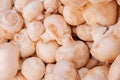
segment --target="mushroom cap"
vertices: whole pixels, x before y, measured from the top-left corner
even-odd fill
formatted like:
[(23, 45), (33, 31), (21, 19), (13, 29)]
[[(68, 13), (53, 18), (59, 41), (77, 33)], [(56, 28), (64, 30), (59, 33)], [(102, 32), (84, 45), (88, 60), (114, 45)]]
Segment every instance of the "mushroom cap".
[(4, 43), (0, 45), (0, 80), (10, 80), (16, 75), (19, 65), (19, 61), (18, 63), (19, 57), (19, 52), (18, 48), (17, 48), (11, 44), (9, 43)]
[(40, 80), (43, 76), (45, 72), (45, 65), (40, 58), (36, 57), (29, 57), (31, 58), (27, 58), (23, 63), (22, 68), (22, 73), (25, 77), (26, 79), (31, 80)]

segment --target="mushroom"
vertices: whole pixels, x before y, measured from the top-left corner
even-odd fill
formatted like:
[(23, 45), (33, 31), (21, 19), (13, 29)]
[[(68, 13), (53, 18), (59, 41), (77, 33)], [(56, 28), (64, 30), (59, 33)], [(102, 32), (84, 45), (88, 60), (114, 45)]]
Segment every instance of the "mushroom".
[(63, 11), (63, 16), (66, 22), (69, 24), (74, 26), (79, 25), (84, 23), (85, 21), (83, 17), (81, 9), (79, 8), (67, 6), (64, 6)]
[(93, 57), (94, 57), (98, 60), (103, 62), (107, 62), (109, 63), (113, 62), (114, 59), (119, 55), (120, 51), (120, 35), (119, 37), (120, 31), (119, 33), (120, 27), (119, 29), (120, 22), (118, 22), (118, 23), (112, 26), (110, 26), (109, 30), (108, 28), (108, 31), (106, 27), (98, 26), (100, 25), (95, 25), (91, 33), (92, 33), (92, 35), (94, 42), (92, 45), (92, 47), (90, 51)]
[(93, 41), (92, 37), (90, 31), (91, 33), (92, 27), (86, 24), (82, 24), (84, 25), (80, 25), (75, 28), (74, 33), (77, 34), (77, 35), (81, 40), (86, 41)]
[(58, 43), (59, 44), (61, 45), (62, 44), (62, 40), (61, 40), (63, 35), (68, 33), (71, 34), (71, 30), (69, 26), (67, 25), (62, 16), (57, 14), (54, 14), (50, 16), (46, 18), (45, 17), (44, 23), (45, 29), (46, 29), (44, 34), (42, 36), (41, 34), (41, 39), (42, 39), (44, 43), (49, 41), (52, 40), (56, 40)]
[(42, 22), (38, 21), (34, 21), (27, 23), (27, 32), (29, 36), (32, 41), (38, 41), (40, 39), (40, 35), (42, 35), (44, 31), (45, 30), (43, 25)]
[(59, 0), (44, 0), (44, 7), (46, 10), (46, 11), (50, 13), (55, 12), (56, 9), (57, 11)]
[(29, 57), (31, 58), (27, 58), (23, 63), (22, 68), (22, 73), (25, 77), (27, 80), (40, 80), (43, 76), (45, 72), (45, 66), (41, 59), (37, 57)]
[(0, 45), (0, 80), (9, 80), (14, 79), (12, 78), (16, 75), (19, 65), (19, 61), (18, 63), (19, 57), (19, 52), (18, 48), (17, 48), (13, 45), (9, 43), (4, 43)]
[(109, 67), (105, 66), (98, 66), (90, 70), (86, 73), (84, 77), (83, 76), (81, 80), (108, 80), (108, 75)]
[(42, 40), (39, 40), (36, 46), (36, 50), (37, 56), (41, 58), (45, 63), (52, 63), (56, 61), (55, 58), (56, 53), (58, 48), (59, 48), (59, 46), (56, 41), (50, 41), (46, 43), (43, 43)]
[(23, 57), (28, 57), (34, 54), (35, 50), (35, 46), (34, 42), (31, 41), (27, 33), (27, 30), (26, 29), (22, 29), (19, 33), (14, 36), (14, 41), (17, 43), (20, 50), (20, 56)]
[(22, 15), (19, 15), (15, 9), (11, 9), (13, 10), (8, 10), (4, 12), (0, 18), (0, 27), (4, 30), (5, 34), (5, 38), (10, 39), (12, 39), (14, 35), (14, 34), (20, 31), (23, 25), (23, 20), (21, 16)]
[(77, 77), (79, 77), (76, 69), (75, 68), (74, 64), (72, 62), (64, 60), (57, 62), (54, 67), (53, 72), (53, 80), (79, 80), (79, 78)]
[[(89, 3), (82, 9), (83, 13), (83, 16), (88, 25), (92, 25), (99, 24), (103, 26), (109, 26), (115, 24), (117, 19), (117, 5), (115, 1), (114, 0), (106, 4), (95, 4), (93, 5)], [(102, 0), (98, 0), (100, 1)]]
[(41, 0), (34, 0), (34, 1), (30, 3), (23, 8), (22, 13), (23, 16), (26, 21), (31, 21), (37, 18), (38, 16), (39, 18), (39, 14), (41, 16), (43, 8), (43, 5)]
[(59, 48), (58, 49), (56, 55), (56, 60), (57, 62), (63, 60), (68, 60), (74, 63), (76, 68), (77, 68), (77, 69), (82, 67), (83, 66), (88, 62), (89, 58), (89, 51), (87, 46), (81, 41), (74, 41), (71, 36), (72, 35), (67, 34), (65, 36), (64, 34), (62, 41), (63, 41), (63, 45)]

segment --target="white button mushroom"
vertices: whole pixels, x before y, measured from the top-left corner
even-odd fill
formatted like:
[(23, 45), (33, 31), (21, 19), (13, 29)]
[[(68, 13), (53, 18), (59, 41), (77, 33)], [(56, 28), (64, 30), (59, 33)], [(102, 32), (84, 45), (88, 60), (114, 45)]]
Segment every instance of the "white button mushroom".
[(70, 28), (66, 23), (61, 15), (58, 15), (54, 14), (50, 16), (46, 18), (45, 17), (44, 24), (44, 25), (46, 29), (45, 33), (42, 35), (41, 36), (41, 40), (42, 38), (43, 42), (47, 42), (51, 40), (55, 40), (59, 43), (57, 44), (62, 44), (62, 41), (61, 40), (63, 35), (67, 33), (70, 34), (71, 33), (71, 29)]
[(19, 61), (18, 63), (19, 57), (19, 52), (18, 48), (17, 48), (11, 44), (9, 43), (4, 43), (0, 45), (0, 80), (10, 80), (16, 75), (19, 65)]
[(94, 42), (90, 51), (93, 57), (94, 57), (98, 60), (104, 62), (109, 62), (109, 63), (113, 62), (113, 61), (120, 53), (120, 36), (119, 38), (120, 30), (119, 32), (120, 28), (119, 29), (120, 22), (118, 22), (118, 23), (110, 27), (111, 28), (107, 31), (106, 32), (106, 27), (102, 27), (98, 25), (95, 25), (92, 32), (91, 31)]
[(16, 34), (14, 37), (14, 41), (17, 42), (18, 45), (20, 50), (20, 56), (23, 57), (27, 57), (33, 55), (35, 51), (35, 45), (30, 39), (27, 33), (27, 30), (25, 29), (23, 29), (19, 32), (21, 33)]
[(42, 14), (43, 6), (42, 1), (40, 0), (36, 0), (32, 2), (27, 5), (23, 8), (22, 14), (25, 20), (27, 21), (31, 21), (35, 19), (41, 14)]
[(53, 71), (53, 80), (80, 80), (78, 78), (78, 74), (76, 69), (75, 68), (74, 64), (72, 62), (68, 61), (60, 61), (56, 63), (54, 68)]
[(113, 2), (110, 2), (106, 4), (97, 4), (93, 5), (89, 3), (84, 7), (83, 12), (83, 16), (85, 20), (87, 23), (87, 24), (92, 25), (99, 24), (105, 26), (107, 26), (115, 24), (115, 23), (117, 19), (117, 5), (115, 1), (111, 1)]
[(105, 66), (100, 66), (96, 67), (90, 70), (86, 73), (84, 77), (83, 76), (81, 80), (108, 80), (108, 75), (109, 67)]
[(41, 59), (36, 57), (29, 57), (31, 58), (27, 58), (23, 63), (22, 68), (22, 73), (25, 77), (27, 80), (40, 80), (43, 76), (45, 72), (45, 66)]
[(73, 62), (74, 63), (76, 68), (79, 68), (83, 66), (88, 62), (89, 58), (89, 51), (87, 46), (81, 41), (74, 41), (71, 36), (72, 35), (67, 34), (65, 36), (64, 34), (62, 41), (63, 41), (63, 45), (59, 48), (58, 49), (56, 55), (56, 61), (64, 60), (68, 60)]
[(44, 7), (47, 11), (48, 12), (52, 13), (53, 12), (58, 8), (58, 2), (60, 1), (56, 0), (44, 0)]
[(4, 12), (0, 18), (0, 26), (4, 31), (5, 29), (6, 34), (5, 32), (5, 37), (9, 39), (12, 39), (15, 33), (20, 31), (23, 25), (23, 20), (21, 16), (21, 15), (18, 14), (15, 9), (11, 9), (13, 10), (8, 10)]
[(36, 49), (37, 56), (41, 58), (45, 63), (52, 63), (56, 61), (55, 58), (56, 53), (58, 48), (59, 48), (59, 46), (56, 41), (50, 41), (46, 43), (43, 43), (40, 39), (37, 44)]
[(67, 6), (64, 6), (63, 12), (63, 16), (65, 20), (68, 24), (76, 26), (77, 25), (79, 25), (85, 22), (84, 18), (83, 17), (81, 9), (79, 8)]
[(92, 41), (92, 37), (90, 31), (91, 33), (92, 27), (86, 24), (82, 24), (84, 25), (77, 26), (75, 29), (74, 33), (76, 33), (79, 38), (84, 41)]
[(40, 34), (41, 36), (44, 31), (45, 30), (43, 25), (42, 22), (38, 21), (33, 21), (28, 23), (27, 24), (27, 32), (29, 36), (32, 41), (38, 41), (40, 38)]

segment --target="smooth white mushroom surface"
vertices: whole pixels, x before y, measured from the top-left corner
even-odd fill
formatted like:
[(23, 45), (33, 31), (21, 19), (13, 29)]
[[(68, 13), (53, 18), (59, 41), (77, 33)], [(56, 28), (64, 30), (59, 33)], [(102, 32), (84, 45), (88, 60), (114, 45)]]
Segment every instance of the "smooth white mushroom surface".
[(0, 0), (0, 80), (120, 80), (120, 0)]
[(18, 48), (17, 48), (13, 45), (9, 43), (4, 43), (0, 45), (0, 80), (11, 80), (17, 73), (17, 72), (19, 65), (19, 61), (18, 63), (19, 57), (19, 52)]
[(31, 57), (27, 59), (23, 62), (22, 69), (22, 73), (25, 77), (26, 79), (31, 80), (40, 80), (43, 76), (45, 73), (45, 65), (40, 58), (36, 57)]

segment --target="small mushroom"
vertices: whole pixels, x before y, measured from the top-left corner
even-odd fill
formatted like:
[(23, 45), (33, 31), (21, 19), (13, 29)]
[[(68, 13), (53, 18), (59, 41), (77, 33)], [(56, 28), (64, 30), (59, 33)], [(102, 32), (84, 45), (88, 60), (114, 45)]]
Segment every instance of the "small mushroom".
[(19, 32), (21, 33), (16, 34), (14, 37), (14, 41), (17, 43), (20, 50), (20, 56), (23, 57), (28, 57), (34, 54), (35, 50), (35, 45), (30, 39), (27, 33), (27, 30), (25, 29), (23, 29)]
[(27, 80), (40, 80), (43, 76), (45, 73), (45, 66), (41, 59), (37, 57), (29, 57), (31, 58), (27, 58), (23, 63), (22, 68), (22, 73), (25, 77)]
[(76, 68), (78, 69), (79, 68), (83, 66), (88, 62), (89, 58), (89, 54), (90, 54), (87, 46), (81, 41), (74, 41), (71, 36), (72, 35), (67, 34), (65, 36), (64, 34), (62, 41), (63, 41), (63, 45), (59, 48), (58, 49), (56, 55), (56, 60), (57, 62), (63, 60), (68, 60), (74, 63)]
[(13, 10), (8, 10), (4, 12), (0, 18), (0, 26), (5, 32), (5, 37), (8, 39), (12, 39), (15, 33), (16, 33), (20, 31), (23, 25), (23, 20), (21, 16), (22, 15), (19, 15), (15, 9), (11, 9)]
[(56, 41), (50, 41), (46, 43), (43, 43), (40, 39), (37, 44), (36, 49), (37, 56), (41, 58), (45, 63), (52, 63), (56, 61), (55, 58), (56, 53), (58, 48), (59, 48), (59, 46)]
[(74, 64), (72, 62), (63, 60), (58, 62), (57, 62), (54, 67), (53, 72), (53, 80), (80, 80), (78, 78), (78, 74), (76, 69), (75, 68)]
[(23, 16), (26, 21), (31, 21), (37, 18), (38, 17), (40, 17), (38, 16), (42, 14), (43, 6), (42, 1), (40, 0), (34, 0), (34, 1), (30, 3), (23, 8), (22, 13)]
[(108, 80), (108, 75), (109, 67), (105, 66), (99, 66), (97, 67), (96, 67), (88, 71), (85, 75), (81, 80)]
[[(103, 26), (109, 26), (115, 24), (117, 19), (117, 5), (115, 1), (114, 0), (106, 4), (95, 4), (93, 5), (89, 3), (82, 9), (83, 13), (83, 16), (88, 25), (92, 25), (99, 24)], [(98, 0), (100, 1), (102, 0)]]
[(63, 16), (66, 22), (69, 24), (74, 26), (79, 25), (84, 23), (85, 21), (83, 17), (81, 9), (79, 8), (67, 6), (64, 6), (63, 11)]
[(91, 33), (92, 27), (86, 24), (82, 24), (84, 25), (77, 26), (75, 29), (74, 33), (76, 33), (79, 38), (84, 41), (93, 41), (92, 37), (90, 31)]
[(39, 40), (41, 35), (43, 34), (44, 30), (45, 30), (43, 25), (42, 22), (38, 21), (34, 21), (27, 23), (27, 32), (29, 36), (32, 41), (38, 41)]
[(59, 44), (61, 45), (62, 44), (62, 40), (61, 40), (63, 35), (67, 33), (70, 34), (71, 34), (71, 30), (69, 26), (67, 25), (62, 16), (57, 14), (54, 14), (50, 16), (46, 18), (45, 17), (44, 24), (46, 30), (44, 34), (42, 36), (41, 34), (41, 39), (42, 39), (44, 43), (49, 41), (52, 40), (56, 40), (58, 43)]

